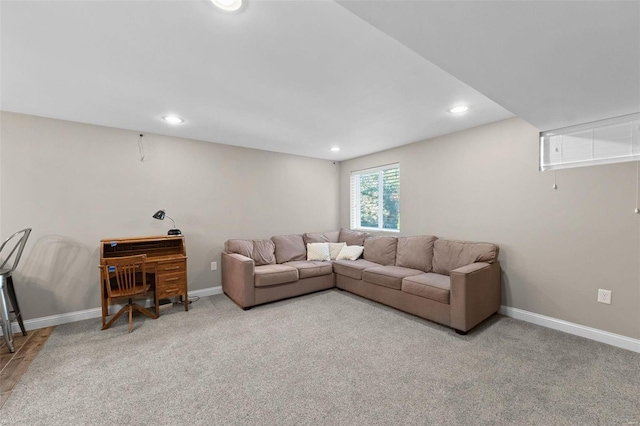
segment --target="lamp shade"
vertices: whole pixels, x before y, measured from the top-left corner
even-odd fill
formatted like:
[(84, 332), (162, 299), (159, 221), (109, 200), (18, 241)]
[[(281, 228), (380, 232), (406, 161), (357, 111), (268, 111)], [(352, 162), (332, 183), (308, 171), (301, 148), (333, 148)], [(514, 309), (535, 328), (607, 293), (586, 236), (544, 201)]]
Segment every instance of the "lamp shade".
[(165, 216), (166, 215), (164, 210), (159, 210), (151, 217), (155, 218), (153, 219), (164, 220)]

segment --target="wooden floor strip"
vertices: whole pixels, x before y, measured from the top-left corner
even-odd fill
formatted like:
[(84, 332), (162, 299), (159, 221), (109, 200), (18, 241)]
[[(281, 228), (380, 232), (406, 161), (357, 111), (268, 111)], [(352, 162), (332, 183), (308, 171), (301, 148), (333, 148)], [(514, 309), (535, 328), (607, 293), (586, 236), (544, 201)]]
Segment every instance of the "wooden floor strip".
[(34, 332), (28, 332), (27, 336), (23, 336), (20, 332), (13, 335), (13, 340), (15, 351), (14, 353), (9, 352), (8, 347), (4, 342), (4, 338), (2, 338), (3, 345), (0, 348), (0, 373), (7, 365), (19, 352), (22, 347), (32, 336), (37, 330), (32, 331)]
[(25, 337), (20, 333), (14, 334), (14, 339), (15, 353), (10, 353), (5, 343), (0, 346), (0, 410), (8, 398), (12, 391), (42, 347), (54, 329), (54, 327), (43, 328), (45, 329), (31, 330)]

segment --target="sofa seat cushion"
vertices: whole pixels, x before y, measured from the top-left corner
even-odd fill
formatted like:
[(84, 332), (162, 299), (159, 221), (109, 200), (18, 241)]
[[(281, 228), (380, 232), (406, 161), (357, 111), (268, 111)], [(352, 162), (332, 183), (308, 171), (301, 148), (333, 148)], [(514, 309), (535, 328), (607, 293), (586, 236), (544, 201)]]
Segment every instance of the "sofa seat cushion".
[(427, 273), (425, 274), (403, 278), (401, 290), (404, 292), (450, 305), (450, 276), (432, 273)]
[(362, 271), (368, 268), (372, 268), (381, 266), (381, 265), (362, 259), (358, 259), (353, 261), (349, 260), (337, 260), (333, 262), (333, 271), (337, 274), (349, 277), (358, 280), (362, 280)]
[(424, 272), (420, 270), (394, 266), (380, 266), (366, 269), (362, 273), (362, 280), (371, 283), (391, 288), (400, 290), (402, 286), (402, 280), (407, 277), (424, 274)]
[(283, 264), (285, 266), (290, 266), (296, 268), (300, 279), (313, 277), (332, 274), (333, 270), (331, 262), (315, 261), (294, 261)]
[(290, 266), (278, 264), (269, 264), (271, 265), (256, 266), (254, 274), (254, 283), (255, 287), (262, 287), (293, 282), (297, 281), (299, 276), (297, 268)]

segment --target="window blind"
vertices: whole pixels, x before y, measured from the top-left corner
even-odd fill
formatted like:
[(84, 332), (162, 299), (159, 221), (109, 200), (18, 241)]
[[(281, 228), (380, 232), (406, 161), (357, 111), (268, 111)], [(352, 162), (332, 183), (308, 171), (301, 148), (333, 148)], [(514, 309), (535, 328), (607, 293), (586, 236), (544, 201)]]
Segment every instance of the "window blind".
[(350, 215), (352, 228), (379, 230), (399, 230), (399, 199), (400, 177), (399, 163), (351, 172), (351, 208)]
[(586, 166), (629, 161), (640, 161), (640, 113), (604, 120), (540, 133), (540, 170), (548, 170)]

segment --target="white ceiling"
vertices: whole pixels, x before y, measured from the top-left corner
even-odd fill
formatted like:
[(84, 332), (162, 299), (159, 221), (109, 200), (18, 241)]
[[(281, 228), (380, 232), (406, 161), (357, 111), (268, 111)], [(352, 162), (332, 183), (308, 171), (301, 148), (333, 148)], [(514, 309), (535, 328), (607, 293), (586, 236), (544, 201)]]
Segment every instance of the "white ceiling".
[[(361, 2), (305, 1), (248, 1), (242, 13), (230, 14), (216, 10), (209, 0), (159, 1), (62, 1), (0, 1), (1, 46), (0, 109), (22, 113), (328, 159), (342, 160), (520, 115), (542, 130), (640, 111), (640, 7), (638, 2), (427, 2), (405, 1)], [(186, 122), (175, 127), (160, 119), (170, 112), (183, 117)], [(469, 112), (453, 116), (446, 110), (459, 103), (469, 103)], [(329, 152), (331, 146), (340, 146), (340, 153)]]
[(343, 6), (441, 68), (544, 131), (632, 113), (640, 112), (640, 1), (564, 1), (389, 1), (339, 1)]

